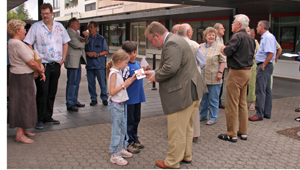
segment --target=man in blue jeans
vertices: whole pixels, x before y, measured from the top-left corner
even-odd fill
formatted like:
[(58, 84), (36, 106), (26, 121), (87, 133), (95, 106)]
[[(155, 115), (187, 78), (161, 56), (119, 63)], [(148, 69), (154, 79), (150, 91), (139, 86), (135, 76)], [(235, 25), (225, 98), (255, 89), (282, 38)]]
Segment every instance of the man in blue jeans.
[(100, 86), (101, 90), (100, 98), (101, 98), (103, 105), (107, 106), (108, 103), (107, 100), (108, 99), (107, 94), (106, 88), (105, 73), (106, 64), (105, 59), (105, 55), (108, 54), (108, 49), (105, 38), (99, 34), (97, 33), (98, 25), (93, 21), (91, 21), (88, 25), (88, 29), (90, 34), (89, 37), (90, 38), (89, 43), (85, 45), (86, 57), (87, 62), (86, 67), (87, 72), (88, 88), (91, 97), (91, 101), (90, 105), (93, 106), (97, 104), (97, 97), (96, 86), (95, 77), (97, 77), (98, 82)]

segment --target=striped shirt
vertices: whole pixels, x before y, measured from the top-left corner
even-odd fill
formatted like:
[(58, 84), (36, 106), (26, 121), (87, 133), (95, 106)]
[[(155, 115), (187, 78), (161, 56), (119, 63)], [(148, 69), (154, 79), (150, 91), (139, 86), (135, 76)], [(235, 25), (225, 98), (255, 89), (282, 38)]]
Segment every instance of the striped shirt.
[(200, 44), (200, 47), (199, 47), (206, 58), (206, 65), (204, 69), (203, 70), (202, 74), (204, 77), (205, 83), (209, 85), (212, 85), (221, 84), (223, 79), (217, 80), (217, 76), (219, 69), (220, 62), (221, 63), (226, 62), (226, 57), (223, 55), (222, 54), (221, 50), (223, 45), (215, 41), (211, 46), (207, 47), (205, 43)]

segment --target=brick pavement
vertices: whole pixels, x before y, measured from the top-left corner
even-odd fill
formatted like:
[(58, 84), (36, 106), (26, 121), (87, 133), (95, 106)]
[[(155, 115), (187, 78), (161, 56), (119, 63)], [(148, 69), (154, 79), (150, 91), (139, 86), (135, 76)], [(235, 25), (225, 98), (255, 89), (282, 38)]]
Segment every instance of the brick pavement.
[[(158, 169), (155, 165), (155, 160), (164, 159), (168, 150), (167, 137), (167, 123), (166, 116), (163, 115), (158, 92), (150, 90), (151, 85), (147, 85), (145, 89), (147, 102), (142, 104), (142, 118), (139, 128), (139, 136), (142, 143), (145, 144), (145, 148), (139, 154), (135, 154), (132, 158), (128, 158), (129, 164), (125, 166), (112, 165), (109, 161), (110, 155), (108, 151), (110, 143), (110, 134), (111, 130), (108, 109), (100, 103), (94, 107), (87, 105), (90, 101), (88, 93), (81, 88), (86, 85), (81, 85), (80, 102), (87, 104), (86, 108), (80, 108), (78, 113), (66, 112), (64, 92), (65, 82), (64, 73), (62, 73), (59, 88), (58, 96), (55, 103), (55, 109), (54, 118), (61, 120), (61, 125), (45, 125), (45, 129), (42, 132), (31, 128), (30, 131), (38, 132), (35, 137), (31, 137), (36, 141), (32, 144), (23, 144), (14, 142), (15, 129), (7, 129), (7, 168), (12, 169), (92, 169)], [(300, 141), (277, 133), (277, 131), (289, 128), (300, 126), (294, 119), (300, 115), (293, 110), (300, 105), (299, 89), (287, 90), (290, 87), (295, 87), (300, 82), (275, 78), (274, 83), (273, 96), (277, 96), (273, 101), (273, 107), (272, 118), (257, 122), (249, 122), (249, 133), (247, 142), (239, 140), (235, 143), (225, 142), (216, 137), (221, 133), (226, 132), (225, 112), (221, 108), (219, 114), (218, 123), (212, 126), (206, 126), (205, 122), (201, 122), (201, 136), (198, 142), (193, 145), (193, 160), (192, 164), (181, 164), (182, 169), (253, 169), (263, 169), (267, 168), (278, 169), (300, 169), (299, 160)], [(250, 116), (254, 115), (254, 111), (249, 111)]]

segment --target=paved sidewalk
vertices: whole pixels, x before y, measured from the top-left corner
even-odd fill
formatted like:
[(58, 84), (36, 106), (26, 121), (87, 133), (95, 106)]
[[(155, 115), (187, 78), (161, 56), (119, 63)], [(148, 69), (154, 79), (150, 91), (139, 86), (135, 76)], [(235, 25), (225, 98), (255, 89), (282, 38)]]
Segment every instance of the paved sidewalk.
[[(65, 100), (65, 69), (62, 69), (62, 73), (59, 84), (59, 88), (55, 104), (55, 109), (54, 118), (61, 120), (61, 125), (45, 125), (45, 130), (41, 130), (29, 129), (33, 132), (37, 132), (35, 137), (31, 137), (36, 141), (32, 144), (23, 144), (14, 142), (15, 129), (7, 129), (7, 168), (12, 169), (104, 169), (158, 169), (155, 165), (155, 160), (163, 160), (168, 151), (167, 134), (167, 119), (163, 114), (158, 91), (150, 90), (151, 84), (145, 87), (146, 98), (147, 102), (142, 104), (142, 119), (139, 126), (139, 134), (140, 140), (145, 146), (141, 153), (133, 155), (133, 158), (128, 158), (129, 164), (125, 166), (114, 165), (109, 162), (110, 157), (109, 150), (111, 130), (110, 123), (110, 118), (107, 107), (102, 105), (101, 100), (98, 100), (98, 105), (93, 107), (89, 106), (90, 99), (87, 90), (87, 85), (84, 68), (79, 95), (80, 93), (79, 101), (86, 104), (86, 108), (80, 108), (78, 113), (70, 112), (66, 111)], [(294, 118), (300, 116), (300, 114), (294, 111), (300, 104), (300, 98), (299, 81), (275, 78), (273, 89), (273, 105), (272, 118), (257, 122), (249, 122), (249, 132), (247, 141), (240, 140), (236, 143), (225, 142), (216, 137), (221, 133), (226, 133), (226, 128), (225, 113), (224, 109), (220, 109), (218, 123), (212, 126), (206, 126), (205, 122), (201, 122), (201, 136), (198, 142), (193, 145), (193, 160), (192, 164), (182, 164), (180, 169), (232, 169), (261, 169), (265, 168), (280, 169), (300, 169), (299, 160), (300, 141), (277, 133), (277, 131), (300, 126), (299, 122), (295, 122)], [(249, 117), (256, 113), (253, 111), (249, 111)], [(225, 88), (222, 98), (225, 99)]]

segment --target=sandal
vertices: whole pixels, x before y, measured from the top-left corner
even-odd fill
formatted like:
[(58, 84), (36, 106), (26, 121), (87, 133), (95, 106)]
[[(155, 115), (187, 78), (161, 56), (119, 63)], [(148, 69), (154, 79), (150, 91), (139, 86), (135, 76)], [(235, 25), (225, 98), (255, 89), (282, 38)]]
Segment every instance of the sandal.
[(300, 108), (298, 108), (294, 110), (296, 111), (294, 112), (300, 112)]
[(231, 142), (236, 143), (237, 141), (237, 139), (233, 139), (233, 137), (228, 136), (225, 134), (220, 134), (218, 137), (219, 139)]
[(241, 140), (247, 140), (247, 135), (240, 134), (238, 130), (238, 134), (237, 132), (238, 138), (239, 136)]
[(210, 125), (209, 126), (217, 123), (217, 121), (213, 120), (208, 120), (206, 124), (206, 125)]
[(252, 111), (255, 110), (255, 103), (251, 103), (249, 109), (250, 110)]
[(300, 117), (296, 117), (295, 120), (299, 122), (300, 122)]
[(24, 134), (29, 137), (31, 137), (35, 136), (35, 133), (32, 133), (28, 131), (24, 131)]
[(24, 137), (28, 138), (25, 140), (22, 140), (21, 138), (22, 136), (16, 136), (15, 141), (18, 142), (23, 143), (30, 144), (34, 142), (32, 139), (30, 139), (25, 136)]

